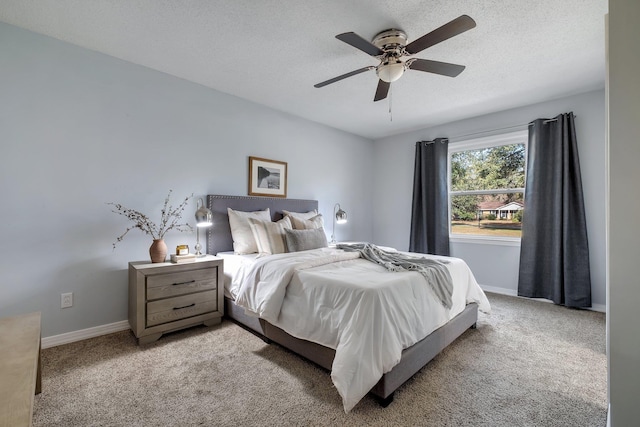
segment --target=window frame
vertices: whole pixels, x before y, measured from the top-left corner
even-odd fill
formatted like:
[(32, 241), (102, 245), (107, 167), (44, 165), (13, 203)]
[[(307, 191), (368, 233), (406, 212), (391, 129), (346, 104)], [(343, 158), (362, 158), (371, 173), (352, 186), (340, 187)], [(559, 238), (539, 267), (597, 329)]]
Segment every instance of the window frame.
[[(457, 242), (487, 244), (506, 246), (520, 246), (521, 237), (493, 236), (454, 234), (452, 232), (451, 217), (452, 205), (452, 196), (461, 195), (477, 195), (522, 192), (524, 201), (526, 182), (528, 147), (528, 129), (518, 131), (498, 134), (479, 138), (467, 139), (448, 144), (447, 165), (447, 178), (448, 218), (449, 238), (450, 242)], [(525, 163), (524, 167), (525, 179), (525, 187), (517, 188), (482, 190), (451, 191), (451, 160), (452, 154), (465, 151), (503, 146), (513, 144), (523, 144), (525, 149)]]

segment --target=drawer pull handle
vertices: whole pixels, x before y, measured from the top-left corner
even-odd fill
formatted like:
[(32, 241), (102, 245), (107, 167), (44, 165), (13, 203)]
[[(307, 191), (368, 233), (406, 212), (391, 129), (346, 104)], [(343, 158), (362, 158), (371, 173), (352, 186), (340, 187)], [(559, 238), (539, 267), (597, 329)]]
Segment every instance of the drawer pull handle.
[(190, 281), (174, 283), (173, 282), (172, 286), (183, 285), (191, 283), (195, 283), (197, 281), (195, 280), (190, 280)]
[(197, 304), (193, 303), (185, 306), (179, 307), (174, 307), (173, 310), (178, 310), (187, 308), (192, 307), (196, 305)]

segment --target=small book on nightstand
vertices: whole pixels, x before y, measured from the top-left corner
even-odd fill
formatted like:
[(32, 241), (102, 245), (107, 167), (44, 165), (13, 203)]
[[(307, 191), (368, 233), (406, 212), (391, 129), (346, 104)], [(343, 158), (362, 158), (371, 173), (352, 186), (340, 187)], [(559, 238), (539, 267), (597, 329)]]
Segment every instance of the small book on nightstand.
[(195, 262), (196, 258), (195, 254), (188, 253), (190, 254), (181, 255), (171, 254), (171, 262), (174, 263), (184, 263)]

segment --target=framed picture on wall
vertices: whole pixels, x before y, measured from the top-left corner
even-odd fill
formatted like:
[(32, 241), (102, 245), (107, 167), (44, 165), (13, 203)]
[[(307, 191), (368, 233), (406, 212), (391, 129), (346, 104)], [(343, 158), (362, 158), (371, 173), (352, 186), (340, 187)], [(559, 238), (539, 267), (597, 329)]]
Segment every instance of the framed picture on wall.
[(285, 162), (255, 157), (249, 157), (249, 195), (258, 196), (265, 196), (286, 198), (287, 190), (287, 163)]

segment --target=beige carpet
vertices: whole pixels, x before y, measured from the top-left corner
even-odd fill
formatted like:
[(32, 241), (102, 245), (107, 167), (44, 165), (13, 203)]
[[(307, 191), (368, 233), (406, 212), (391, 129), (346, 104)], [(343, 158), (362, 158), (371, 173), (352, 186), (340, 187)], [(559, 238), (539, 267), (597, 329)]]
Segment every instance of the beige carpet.
[(408, 426), (606, 426), (606, 383), (605, 316), (601, 313), (568, 309), (542, 302), (488, 293), (494, 311), (489, 317), (481, 314), (477, 329), (469, 330), (397, 391), (394, 402), (383, 409), (368, 395), (349, 414), (345, 414), (328, 372), (275, 345), (269, 345), (228, 320), (213, 328), (197, 327), (167, 335), (146, 348), (138, 347), (131, 332), (127, 331), (43, 350), (43, 392), (35, 398), (33, 426), (253, 426), (288, 425), (311, 426), (347, 425)]

